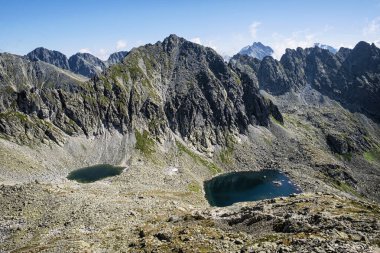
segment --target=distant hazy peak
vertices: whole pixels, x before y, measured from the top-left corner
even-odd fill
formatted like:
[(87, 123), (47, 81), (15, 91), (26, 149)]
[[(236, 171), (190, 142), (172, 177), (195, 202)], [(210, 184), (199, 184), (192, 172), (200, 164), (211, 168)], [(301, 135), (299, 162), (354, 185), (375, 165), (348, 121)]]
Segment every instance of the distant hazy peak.
[(244, 47), (244, 48), (240, 50), (239, 54), (242, 55), (247, 55), (260, 60), (267, 56), (271, 56), (273, 53), (274, 52), (272, 48), (268, 46), (263, 45), (261, 42), (254, 42), (252, 45)]
[(314, 47), (317, 47), (328, 50), (329, 51), (334, 54), (336, 54), (338, 50), (331, 46), (319, 43), (314, 43)]
[(106, 62), (108, 66), (109, 66), (120, 63), (127, 55), (128, 53), (128, 51), (118, 51), (120, 52), (116, 52), (111, 54)]

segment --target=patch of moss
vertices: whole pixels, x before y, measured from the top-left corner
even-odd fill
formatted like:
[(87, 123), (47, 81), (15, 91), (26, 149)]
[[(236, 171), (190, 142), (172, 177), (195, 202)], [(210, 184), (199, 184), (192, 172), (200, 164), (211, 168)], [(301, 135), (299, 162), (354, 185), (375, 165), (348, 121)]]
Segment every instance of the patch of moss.
[(10, 112), (6, 112), (0, 113), (0, 118), (16, 118), (20, 120), (21, 122), (25, 122), (29, 121), (28, 118), (28, 116), (23, 113), (15, 111), (8, 111)]
[(149, 130), (153, 131), (158, 129), (162, 126), (161, 125), (165, 124), (165, 121), (163, 119), (159, 118), (153, 118), (149, 120), (148, 125)]
[(125, 70), (127, 69), (125, 65), (123, 64), (115, 64), (117, 65), (113, 65), (109, 70), (109, 75), (114, 82), (115, 83), (117, 83), (117, 78), (119, 77), (123, 79), (124, 79), (125, 82), (128, 82), (129, 78), (128, 72)]
[[(288, 122), (294, 126), (301, 128), (305, 130), (307, 131), (305, 132), (311, 132), (313, 131), (310, 125), (304, 123), (298, 119), (291, 116), (287, 114), (283, 114), (284, 119)], [(321, 125), (325, 124), (323, 123), (325, 122), (320, 122)]]
[(223, 163), (227, 164), (231, 164), (233, 161), (233, 154), (235, 143), (234, 137), (231, 135), (227, 135), (226, 138), (226, 146), (220, 153), (220, 158)]
[(128, 68), (130, 75), (133, 81), (137, 81), (136, 80), (143, 77), (144, 75), (143, 71), (142, 70), (138, 65), (138, 61), (136, 60), (134, 61), (132, 61)]
[(96, 105), (97, 103), (96, 97), (95, 99), (94, 97), (87, 95), (82, 95), (82, 97), (86, 103), (93, 105)]
[(142, 85), (147, 89), (149, 97), (154, 100), (157, 101), (161, 100), (160, 99), (159, 94), (158, 96), (157, 92), (151, 83), (147, 78), (145, 78), (141, 80)]
[(118, 109), (123, 115), (127, 115), (128, 114), (127, 109), (128, 111), (127, 106), (126, 102), (127, 104), (127, 102), (121, 98), (117, 99), (115, 103)]
[(151, 59), (144, 55), (143, 58), (144, 64), (146, 69), (147, 75), (151, 78), (153, 78), (153, 75), (154, 67), (152, 66), (156, 65)]
[(232, 73), (235, 82), (237, 83), (235, 84), (241, 85), (241, 81), (237, 74), (233, 72), (233, 75)]
[(108, 106), (110, 102), (108, 98), (109, 97), (103, 96), (105, 95), (100, 95), (98, 98), (99, 104), (104, 107), (107, 107)]
[(276, 119), (271, 115), (270, 117), (271, 121), (280, 126), (284, 127), (284, 124)]
[(104, 88), (109, 91), (112, 91), (112, 85), (109, 81), (108, 79), (104, 78), (103, 79)]
[(371, 163), (375, 163), (380, 164), (380, 150), (379, 146), (368, 151), (363, 153), (363, 156), (365, 160)]
[(342, 155), (336, 154), (336, 155), (339, 159), (345, 161), (349, 161), (349, 163), (352, 159), (352, 153), (346, 153), (344, 154), (340, 154)]
[(4, 92), (10, 94), (14, 93), (15, 91), (12, 86), (6, 86), (2, 88), (1, 87), (1, 92)]
[(333, 185), (335, 188), (353, 195), (358, 197), (362, 197), (361, 196), (353, 187), (342, 181), (335, 181), (334, 180)]
[(372, 242), (372, 244), (377, 245), (377, 247), (380, 247), (380, 239), (373, 239)]
[(280, 239), (284, 239), (284, 236), (283, 235), (273, 234), (268, 234), (264, 236), (253, 242), (256, 242), (254, 243), (270, 242), (274, 242)]
[(203, 165), (204, 166), (209, 169), (212, 174), (216, 174), (221, 172), (222, 170), (216, 165), (214, 163), (207, 160), (196, 154), (190, 150), (181, 143), (177, 141), (176, 144), (178, 148), (181, 153), (185, 153), (188, 155), (199, 164)]
[(272, 146), (273, 142), (272, 144), (272, 139), (269, 138), (265, 136), (264, 135), (263, 139), (265, 143), (269, 146)]
[(233, 149), (229, 148), (225, 148), (227, 149), (222, 150), (220, 154), (220, 158), (223, 163), (227, 164), (231, 164), (233, 160)]
[(90, 92), (94, 92), (95, 90), (93, 84), (90, 82), (80, 82), (79, 84), (81, 88), (83, 88), (85, 91)]
[(135, 130), (136, 143), (135, 148), (139, 150), (145, 155), (150, 155), (155, 152), (154, 147), (155, 144), (154, 141), (149, 135), (148, 131), (144, 130), (143, 133), (138, 132), (140, 131)]
[(191, 192), (197, 193), (201, 193), (202, 190), (198, 182), (194, 181), (192, 181), (192, 182), (188, 184), (188, 190)]

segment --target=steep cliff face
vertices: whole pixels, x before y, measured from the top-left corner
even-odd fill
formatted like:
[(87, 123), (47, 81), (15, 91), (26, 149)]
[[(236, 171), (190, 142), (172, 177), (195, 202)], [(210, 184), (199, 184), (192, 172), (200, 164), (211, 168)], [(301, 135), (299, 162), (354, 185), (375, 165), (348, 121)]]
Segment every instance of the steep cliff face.
[(35, 49), (26, 55), (27, 58), (32, 61), (41, 61), (49, 63), (63, 69), (68, 70), (69, 70), (69, 63), (67, 57), (63, 54), (57, 51), (51, 50), (41, 47)]
[(362, 112), (377, 120), (380, 120), (380, 112), (377, 106), (380, 101), (380, 49), (373, 44), (371, 45), (365, 42), (359, 42), (353, 50), (342, 48), (335, 54), (318, 47), (302, 49), (298, 47), (296, 50), (288, 49), (279, 62), (267, 56), (260, 62), (247, 61), (246, 57), (236, 55), (231, 62), (233, 66), (251, 75), (257, 74), (259, 87), (275, 95), (280, 95), (292, 90), (297, 92), (308, 85), (335, 100), (339, 101), (350, 110)]
[(95, 76), (96, 74), (100, 74), (106, 67), (105, 63), (98, 58), (88, 53), (77, 53), (69, 58), (68, 63), (69, 61), (69, 66), (71, 71), (78, 74), (91, 78)]
[[(36, 70), (36, 65), (43, 65), (50, 71), (53, 66), (39, 62), (32, 63), (20, 57), (14, 57), (4, 61), (1, 77), (3, 90), (7, 90), (1, 110), (2, 122), (1, 132), (8, 138), (13, 138), (20, 143), (27, 143), (33, 140), (47, 138), (59, 143), (63, 142), (62, 134), (75, 135), (85, 134), (89, 136), (102, 134), (105, 129), (116, 130), (122, 133), (132, 132), (136, 129), (147, 131), (158, 139), (170, 131), (177, 134), (202, 150), (216, 144), (224, 145), (231, 133), (244, 133), (249, 124), (268, 125), (270, 114), (281, 122), (283, 118), (274, 104), (260, 95), (254, 81), (242, 73), (232, 71), (215, 51), (187, 41), (172, 34), (162, 42), (138, 48), (131, 51), (121, 64), (116, 64), (88, 82), (81, 82), (69, 76), (48, 85), (45, 79), (53, 76), (41, 74)], [(26, 73), (22, 71), (16, 74), (10, 74), (10, 65), (19, 69), (21, 64), (27, 66), (32, 70)], [(18, 129), (12, 132), (8, 126), (13, 122), (11, 129)], [(32, 80), (26, 83), (22, 79)], [(24, 132), (31, 132), (24, 137)], [(11, 90), (14, 85), (19, 88)], [(42, 127), (42, 131), (34, 131)]]
[(120, 51), (118, 52), (112, 53), (107, 60), (106, 63), (107, 66), (111, 66), (119, 63), (122, 62), (122, 61), (128, 53), (127, 51)]

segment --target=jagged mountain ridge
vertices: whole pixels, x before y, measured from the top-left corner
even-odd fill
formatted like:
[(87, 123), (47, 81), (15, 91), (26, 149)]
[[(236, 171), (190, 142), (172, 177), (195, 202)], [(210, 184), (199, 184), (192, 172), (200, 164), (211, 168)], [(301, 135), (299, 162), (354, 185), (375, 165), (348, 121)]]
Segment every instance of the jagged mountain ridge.
[(275, 95), (280, 95), (290, 91), (298, 91), (308, 85), (335, 100), (340, 102), (351, 110), (363, 112), (379, 121), (380, 117), (380, 112), (377, 106), (380, 102), (380, 49), (373, 44), (371, 45), (365, 42), (359, 42), (354, 49), (341, 48), (335, 55), (327, 50), (318, 47), (302, 49), (303, 48), (291, 49), (287, 49), (279, 62), (271, 57), (266, 57), (261, 61), (250, 59), (245, 56), (236, 55), (230, 62), (236, 68), (250, 75), (253, 80), (257, 80), (257, 86)]
[[(47, 137), (59, 143), (64, 141), (61, 137), (60, 131), (70, 135), (100, 135), (107, 129), (115, 129), (122, 133), (132, 132), (136, 129), (146, 129), (155, 137), (163, 136), (171, 130), (200, 148), (208, 148), (217, 144), (223, 145), (231, 133), (244, 132), (249, 124), (268, 125), (270, 115), (282, 122), (282, 118), (275, 104), (259, 95), (251, 80), (241, 77), (227, 66), (219, 55), (213, 50), (187, 41), (172, 34), (162, 42), (145, 46), (132, 50), (121, 64), (116, 64), (90, 81), (65, 87), (38, 87), (32, 84), (17, 92), (13, 93), (7, 99), (8, 108), (3, 108), (3, 125), (17, 121), (19, 132), (9, 132), (4, 126), (1, 130), (4, 134), (16, 137), (24, 133), (23, 127), (27, 126), (33, 136), (33, 127), (39, 129), (41, 122), (50, 121), (54, 130), (50, 132)], [(17, 117), (16, 112), (30, 117)], [(24, 137), (24, 141), (28, 143), (29, 137)], [(21, 95), (23, 99), (13, 100)], [(17, 141), (23, 141), (21, 136)]]
[(70, 69), (68, 60), (66, 56), (60, 52), (59, 51), (51, 50), (42, 47), (38, 47), (26, 55), (27, 58), (32, 61), (38, 61), (38, 60), (49, 63), (63, 69), (69, 70)]
[(116, 52), (110, 55), (107, 61), (103, 61), (96, 57), (88, 53), (78, 53), (68, 58), (63, 54), (59, 51), (51, 50), (41, 47), (35, 49), (26, 55), (26, 58), (32, 61), (42, 61), (63, 69), (72, 71), (74, 73), (82, 75), (91, 78), (96, 75), (100, 73), (110, 66), (121, 62), (128, 53), (127, 51)]

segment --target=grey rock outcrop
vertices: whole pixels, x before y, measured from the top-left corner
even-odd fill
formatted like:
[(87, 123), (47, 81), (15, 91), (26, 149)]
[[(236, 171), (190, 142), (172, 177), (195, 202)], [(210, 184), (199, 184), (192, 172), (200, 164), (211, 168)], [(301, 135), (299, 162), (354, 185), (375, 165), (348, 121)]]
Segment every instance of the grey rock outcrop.
[(349, 151), (349, 146), (347, 142), (344, 137), (336, 133), (329, 133), (326, 138), (327, 142), (327, 143), (333, 151), (339, 154), (347, 154)]
[(27, 58), (32, 61), (41, 61), (49, 63), (63, 69), (68, 70), (69, 70), (69, 64), (68, 60), (66, 56), (60, 52), (53, 50), (49, 50), (45, 48), (41, 47), (35, 49), (26, 55)]
[(69, 58), (68, 63), (69, 61), (70, 70), (75, 73), (91, 78), (95, 76), (97, 74), (101, 73), (106, 67), (105, 63), (98, 58), (88, 53), (77, 53)]

